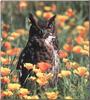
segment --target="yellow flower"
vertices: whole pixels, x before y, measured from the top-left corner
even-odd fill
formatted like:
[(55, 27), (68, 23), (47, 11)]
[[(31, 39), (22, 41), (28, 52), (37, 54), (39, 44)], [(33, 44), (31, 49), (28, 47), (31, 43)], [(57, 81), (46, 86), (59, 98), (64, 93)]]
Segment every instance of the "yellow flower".
[(40, 72), (35, 75), (38, 77), (37, 80), (36, 80), (39, 85), (42, 86), (47, 84), (49, 79), (51, 79), (53, 75), (52, 73), (47, 74), (45, 73)]
[(32, 97), (31, 95), (31, 100), (38, 100), (39, 99), (38, 95), (33, 95)]
[(44, 93), (46, 94), (48, 99), (53, 100), (53, 99), (56, 100), (58, 96), (58, 92), (48, 92)]
[(76, 46), (74, 46), (72, 51), (75, 53), (80, 53), (82, 49), (82, 47), (78, 45)]
[(51, 18), (53, 15), (53, 13), (51, 12), (44, 12), (43, 15), (44, 18), (47, 19)]
[(16, 83), (9, 83), (8, 85), (8, 89), (12, 91), (17, 90), (21, 87), (20, 84)]
[(9, 75), (9, 74), (11, 70), (8, 68), (1, 67), (0, 71), (2, 76), (6, 76)]
[(89, 46), (85, 45), (84, 44), (84, 49), (88, 51), (89, 51)]
[(14, 39), (19, 37), (21, 35), (16, 32), (12, 32), (14, 33), (11, 33), (11, 37), (15, 38)]
[(7, 58), (1, 57), (0, 59), (2, 64), (6, 65), (10, 63), (11, 60)]
[(71, 72), (67, 70), (61, 70), (61, 73), (58, 74), (58, 77), (66, 77), (71, 75)]
[(85, 45), (88, 45), (89, 47), (89, 41), (87, 40), (85, 41), (83, 41), (84, 46)]
[(82, 49), (81, 52), (81, 54), (89, 56), (89, 51)]
[(85, 77), (89, 76), (89, 73), (86, 67), (80, 67), (73, 71), (74, 73), (80, 76), (87, 76)]
[(8, 91), (3, 91), (2, 94), (3, 98), (5, 96), (12, 96), (13, 95), (12, 91), (6, 90)]
[(75, 62), (72, 62), (72, 68), (77, 69), (79, 66), (79, 64)]
[(46, 6), (45, 5), (44, 10), (49, 11), (51, 10), (51, 7), (50, 6)]
[(39, 98), (37, 95), (29, 96), (26, 95), (22, 97), (26, 100), (38, 100)]
[(85, 36), (86, 32), (86, 28), (83, 26), (77, 26), (76, 29), (80, 36)]
[(71, 100), (74, 99), (70, 96), (67, 96), (63, 99), (67, 100)]
[(39, 72), (35, 75), (40, 78), (44, 77), (44, 73), (40, 72)]
[(70, 17), (73, 17), (75, 13), (72, 8), (68, 8), (66, 12), (66, 15)]
[(63, 62), (65, 63), (69, 61), (69, 59), (65, 58), (63, 58)]
[(85, 21), (84, 24), (85, 27), (88, 32), (89, 29), (89, 24), (90, 22), (89, 21)]
[(48, 74), (40, 72), (36, 74), (38, 78), (36, 79), (38, 80), (36, 80), (39, 85), (42, 86), (48, 83), (48, 80), (52, 78), (53, 75), (50, 73)]
[(39, 18), (42, 14), (42, 11), (41, 10), (37, 10), (36, 13), (36, 14)]
[(16, 56), (21, 52), (21, 48), (12, 48), (14, 49), (10, 49), (6, 51), (7, 55), (11, 56), (15, 56), (16, 54)]
[(68, 52), (71, 52), (73, 48), (73, 46), (69, 44), (65, 43), (67, 44), (64, 44), (63, 49)]
[(10, 83), (10, 81), (9, 77), (3, 76), (5, 77), (1, 77), (1, 82), (5, 84)]
[(40, 72), (35, 75), (39, 78), (49, 79), (52, 78), (53, 74), (51, 73), (45, 74), (47, 73), (44, 73)]
[(31, 96), (25, 95), (23, 97), (19, 97), (23, 100), (23, 99), (26, 100), (31, 100)]
[(19, 92), (18, 90), (18, 95), (20, 96), (24, 96), (28, 94), (29, 94), (29, 93), (28, 89), (24, 88), (20, 88)]
[(45, 74), (47, 75), (45, 76), (48, 80), (52, 78), (53, 76), (53, 74), (51, 73), (47, 73), (49, 74)]
[(77, 36), (75, 39), (75, 41), (79, 44), (83, 44), (84, 40), (82, 36)]
[(35, 69), (35, 65), (33, 68), (33, 72), (37, 73), (41, 72), (41, 70), (36, 68)]
[(26, 63), (25, 62), (24, 67), (29, 70), (33, 68), (34, 66), (34, 65), (30, 63)]
[(39, 78), (36, 80), (39, 85), (42, 86), (47, 84), (48, 82), (49, 81), (45, 78)]
[(66, 22), (64, 21), (68, 20), (69, 17), (66, 15), (57, 15), (57, 20), (61, 22)]

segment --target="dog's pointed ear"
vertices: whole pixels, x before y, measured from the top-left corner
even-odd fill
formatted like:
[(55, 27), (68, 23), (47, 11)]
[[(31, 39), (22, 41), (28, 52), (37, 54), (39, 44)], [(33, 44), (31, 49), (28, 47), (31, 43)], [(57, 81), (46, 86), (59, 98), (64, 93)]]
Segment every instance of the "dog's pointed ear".
[(55, 15), (49, 19), (48, 22), (48, 26), (54, 22), (56, 17), (56, 15)]
[(37, 22), (32, 13), (29, 13), (29, 19), (33, 25), (35, 25), (39, 30), (40, 28), (37, 23)]

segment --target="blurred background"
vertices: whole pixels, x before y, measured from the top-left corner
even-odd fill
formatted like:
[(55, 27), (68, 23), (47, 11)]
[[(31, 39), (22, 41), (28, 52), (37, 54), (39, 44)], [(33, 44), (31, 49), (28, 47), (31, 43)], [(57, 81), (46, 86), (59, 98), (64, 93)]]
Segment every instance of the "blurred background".
[[(51, 12), (55, 14), (64, 14), (67, 9), (70, 8), (74, 9), (77, 11), (74, 13), (78, 14), (82, 14), (80, 16), (82, 17), (79, 17), (84, 19), (82, 20), (88, 20), (89, 6), (89, 5), (88, 1), (68, 1), (70, 2), (66, 1), (68, 2), (64, 1), (43, 1), (43, 2), (38, 1), (32, 2), (34, 1), (25, 1), (22, 0), (18, 1), (2, 1), (1, 4), (1, 9), (2, 23), (8, 24), (12, 26), (10, 26), (11, 28), (9, 29), (13, 30), (17, 28), (25, 28), (26, 26), (26, 18), (27, 18), (29, 13), (32, 12), (34, 14), (38, 16), (41, 15), (40, 13), (44, 12), (43, 13), (46, 11)], [(37, 13), (37, 10), (40, 10), (41, 12), (40, 11), (38, 15)]]

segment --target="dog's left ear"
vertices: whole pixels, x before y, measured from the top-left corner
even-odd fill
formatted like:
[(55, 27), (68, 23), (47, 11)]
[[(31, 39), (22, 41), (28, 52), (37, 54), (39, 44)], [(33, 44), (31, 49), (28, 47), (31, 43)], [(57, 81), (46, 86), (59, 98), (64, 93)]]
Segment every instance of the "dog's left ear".
[(48, 26), (54, 22), (56, 17), (56, 15), (55, 15), (49, 19), (48, 22)]

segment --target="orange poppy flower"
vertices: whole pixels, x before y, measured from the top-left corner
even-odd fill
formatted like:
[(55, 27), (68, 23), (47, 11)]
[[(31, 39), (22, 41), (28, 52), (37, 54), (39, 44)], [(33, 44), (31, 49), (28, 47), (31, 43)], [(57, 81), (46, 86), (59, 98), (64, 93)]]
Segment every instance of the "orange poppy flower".
[(50, 67), (51, 69), (51, 64), (44, 62), (39, 62), (37, 65), (38, 69), (39, 67), (41, 71), (44, 72), (48, 70)]
[(24, 1), (20, 1), (19, 5), (20, 9), (25, 9), (27, 7), (27, 3)]
[(74, 10), (73, 12), (72, 8), (68, 8), (66, 12), (66, 15), (70, 17), (73, 17), (74, 15)]
[(83, 38), (79, 35), (79, 36), (75, 38), (75, 40), (78, 44), (82, 44), (84, 42)]
[(43, 15), (44, 18), (47, 19), (51, 18), (53, 15), (53, 13), (51, 12), (44, 12)]
[(9, 75), (9, 74), (11, 70), (8, 68), (1, 67), (0, 71), (2, 76), (6, 76)]
[(37, 73), (40, 72), (42, 71), (38, 68), (35, 68), (35, 65), (33, 68), (33, 72)]
[(6, 58), (2, 57), (0, 59), (2, 64), (4, 64), (5, 65), (10, 63), (10, 60)]
[(82, 55), (86, 55), (89, 56), (89, 51), (87, 50), (82, 49), (81, 52)]
[(12, 48), (14, 49), (10, 49), (5, 52), (10, 56), (18, 55), (20, 53), (21, 49), (19, 48)]
[(20, 88), (19, 92), (18, 90), (18, 95), (21, 97), (26, 95), (29, 94), (29, 90), (25, 88)]
[(56, 100), (58, 96), (58, 92), (47, 92), (44, 94), (46, 94), (48, 99), (50, 100), (54, 99), (52, 100)]
[(88, 51), (89, 51), (89, 46), (85, 45), (84, 44), (84, 49)]
[(73, 71), (73, 72), (78, 75), (82, 77), (85, 76), (87, 76), (85, 77), (89, 76), (89, 73), (86, 67), (80, 67), (76, 69)]
[(80, 53), (82, 49), (82, 47), (77, 45), (78, 46), (74, 46), (72, 51), (75, 53)]
[(18, 78), (17, 75), (14, 75), (12, 79), (14, 83), (15, 82), (18, 82)]
[(72, 66), (70, 62), (66, 62), (65, 68), (66, 66), (67, 69), (71, 69), (72, 67)]
[(55, 4), (53, 4), (51, 5), (51, 9), (54, 13), (55, 12), (57, 8)]
[(2, 51), (0, 51), (0, 56), (5, 56), (6, 53)]
[(25, 62), (24, 67), (29, 70), (33, 68), (34, 66), (34, 65), (30, 63), (26, 63)]
[(11, 43), (10, 42), (6, 42), (2, 45), (7, 49), (10, 49), (11, 47)]
[(66, 58), (68, 55), (68, 53), (64, 51), (59, 51), (59, 53), (58, 53), (60, 58)]
[(36, 80), (39, 85), (42, 86), (46, 85), (48, 82), (49, 81), (45, 78), (39, 78)]
[(5, 96), (9, 97), (13, 95), (12, 91), (6, 90), (8, 91), (4, 91), (1, 93), (2, 97), (6, 97)]
[(57, 15), (57, 17), (56, 17), (58, 21), (62, 22), (66, 22), (64, 21), (68, 20), (69, 17), (65, 15)]
[(8, 86), (8, 90), (11, 90), (12, 91), (20, 89), (21, 85), (17, 83), (9, 83)]
[(67, 69), (72, 69), (70, 68), (77, 69), (79, 66), (79, 64), (75, 62), (67, 62), (66, 65), (65, 65)]
[(86, 33), (86, 28), (83, 26), (77, 26), (76, 29), (80, 36), (84, 37)]
[(1, 77), (1, 82), (4, 84), (10, 83), (10, 81), (9, 77), (3, 76), (5, 77)]
[(29, 99), (34, 100), (39, 100), (39, 96), (38, 95), (29, 96), (32, 97)]
[(67, 70), (61, 70), (61, 73), (58, 74), (58, 77), (67, 77), (71, 75), (71, 72)]
[(3, 31), (2, 34), (2, 38), (7, 38), (8, 35), (6, 31)]
[(15, 39), (19, 37), (21, 35), (16, 32), (12, 32), (14, 33), (11, 33), (11, 37), (13, 37)]
[(73, 48), (73, 46), (68, 44), (64, 44), (63, 49), (67, 51), (67, 52), (71, 52)]
[(39, 100), (39, 99), (38, 95), (28, 96), (26, 95), (22, 97), (26, 100)]

